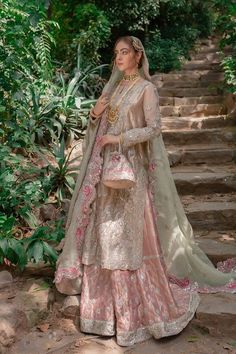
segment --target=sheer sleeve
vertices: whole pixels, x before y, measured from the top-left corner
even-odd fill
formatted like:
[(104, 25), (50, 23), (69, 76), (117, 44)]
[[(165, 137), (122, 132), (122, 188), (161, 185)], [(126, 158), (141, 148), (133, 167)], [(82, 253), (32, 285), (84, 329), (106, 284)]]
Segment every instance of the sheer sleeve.
[(89, 119), (92, 124), (95, 125), (97, 124), (100, 118), (95, 118), (90, 115), (89, 114)]
[(127, 131), (123, 133), (123, 146), (126, 147), (132, 146), (132, 145), (146, 141), (154, 137), (154, 136), (158, 136), (161, 132), (161, 121), (160, 117), (159, 98), (156, 87), (152, 83), (145, 88), (143, 103), (143, 108), (146, 126), (141, 128), (134, 128)]

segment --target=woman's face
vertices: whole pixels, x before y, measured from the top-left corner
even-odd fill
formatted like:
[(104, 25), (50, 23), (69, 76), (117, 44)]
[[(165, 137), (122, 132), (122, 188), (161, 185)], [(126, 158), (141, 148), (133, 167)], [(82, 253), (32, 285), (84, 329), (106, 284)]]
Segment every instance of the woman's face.
[(126, 72), (130, 72), (137, 68), (137, 64), (139, 60), (141, 55), (140, 53), (136, 53), (134, 49), (130, 47), (127, 43), (121, 40), (117, 44), (114, 51), (115, 57), (115, 63), (119, 70), (122, 71)]

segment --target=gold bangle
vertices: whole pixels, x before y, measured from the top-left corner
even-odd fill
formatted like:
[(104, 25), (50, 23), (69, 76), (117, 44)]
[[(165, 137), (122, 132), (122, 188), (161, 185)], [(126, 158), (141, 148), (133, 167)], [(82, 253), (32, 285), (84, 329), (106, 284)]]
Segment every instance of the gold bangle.
[(102, 115), (99, 115), (95, 114), (93, 110), (94, 108), (93, 106), (90, 110), (90, 115), (94, 118), (98, 118)]

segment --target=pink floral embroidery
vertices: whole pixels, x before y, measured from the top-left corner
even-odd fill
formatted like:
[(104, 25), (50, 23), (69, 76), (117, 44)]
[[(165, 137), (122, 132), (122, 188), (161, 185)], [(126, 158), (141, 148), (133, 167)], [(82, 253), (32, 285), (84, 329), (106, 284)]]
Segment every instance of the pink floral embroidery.
[(80, 264), (78, 263), (79, 264), (72, 267), (66, 268), (59, 268), (55, 274), (55, 278), (54, 281), (55, 283), (59, 283), (61, 282), (63, 278), (72, 279), (79, 278), (77, 277), (82, 276), (82, 273), (80, 269), (79, 268)]
[(157, 164), (153, 162), (149, 164), (149, 171), (153, 172), (155, 170), (157, 166)]
[(77, 228), (76, 235), (79, 257), (76, 263), (73, 267), (63, 268), (59, 266), (55, 274), (55, 282), (60, 282), (64, 278), (74, 279), (82, 275), (82, 271), (83, 267), (81, 260), (83, 246), (83, 242), (86, 228), (89, 222), (90, 206), (94, 200), (96, 196), (96, 185), (100, 180), (100, 176), (102, 169), (103, 158), (101, 155), (102, 148), (100, 142), (102, 137), (105, 133), (107, 129), (107, 122), (106, 115), (101, 119), (97, 135), (90, 159), (88, 163), (86, 174), (84, 178), (83, 184), (81, 188), (82, 192), (82, 199), (80, 207), (78, 211), (77, 224)]
[(227, 261), (219, 262), (217, 264), (217, 269), (222, 272), (227, 273), (234, 271), (236, 271), (236, 258), (231, 258), (229, 259), (225, 260)]
[(85, 205), (83, 208), (83, 212), (86, 213), (88, 212), (89, 208), (89, 207)]
[(112, 161), (115, 162), (119, 161), (120, 159), (120, 155), (115, 155), (115, 153), (112, 157)]
[(171, 275), (167, 278), (169, 278), (169, 281), (175, 284), (176, 284), (182, 288), (184, 288), (188, 286), (189, 286), (190, 282), (189, 279), (186, 278), (180, 279), (172, 275)]
[(102, 137), (103, 136), (97, 136), (96, 139), (96, 143), (100, 144)]
[(78, 249), (81, 254), (82, 250), (83, 240), (86, 228), (89, 222), (89, 208), (95, 198), (96, 194), (96, 184), (99, 182), (102, 169), (103, 158), (100, 154), (102, 149), (100, 143), (102, 135), (106, 132), (107, 126), (107, 120), (104, 116), (100, 123), (98, 135), (96, 139), (90, 160), (88, 164), (87, 171), (83, 184), (84, 185), (82, 188), (84, 197), (81, 204), (81, 212), (78, 212), (78, 217), (77, 221), (78, 223), (78, 227), (82, 230), (81, 234), (79, 238), (77, 238), (78, 242)]
[(76, 232), (76, 236), (79, 237), (81, 237), (82, 233), (83, 233), (81, 228), (78, 228)]
[(236, 291), (236, 281), (234, 280), (229, 281), (227, 284), (220, 286), (199, 285), (197, 282), (193, 282), (186, 278), (182, 279), (180, 279), (173, 275), (169, 275), (168, 278), (170, 282), (176, 284), (187, 291), (189, 291), (203, 293), (207, 294), (221, 292), (231, 293), (235, 293)]
[(83, 191), (85, 196), (87, 197), (91, 194), (91, 190), (92, 191), (90, 186), (86, 185), (85, 187), (84, 185)]

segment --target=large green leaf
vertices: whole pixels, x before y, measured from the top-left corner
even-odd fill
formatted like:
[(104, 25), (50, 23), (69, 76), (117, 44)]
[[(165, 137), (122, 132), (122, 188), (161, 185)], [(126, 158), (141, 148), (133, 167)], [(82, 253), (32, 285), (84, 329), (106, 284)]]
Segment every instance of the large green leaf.
[(56, 252), (47, 242), (43, 242), (44, 254), (45, 252), (48, 256), (51, 262), (56, 262), (56, 261), (58, 257), (57, 253)]
[(9, 240), (9, 241), (11, 244), (11, 246), (14, 251), (18, 257), (18, 261), (17, 263), (22, 271), (27, 263), (27, 256), (24, 248), (21, 243), (21, 241), (14, 239)]
[(43, 259), (43, 241), (39, 240), (37, 242), (36, 240), (32, 246), (31, 245), (32, 249), (32, 255), (36, 263), (37, 263), (41, 260)]
[(7, 253), (8, 247), (8, 240), (6, 238), (2, 238), (1, 240), (0, 238), (0, 247), (4, 255), (8, 254)]

